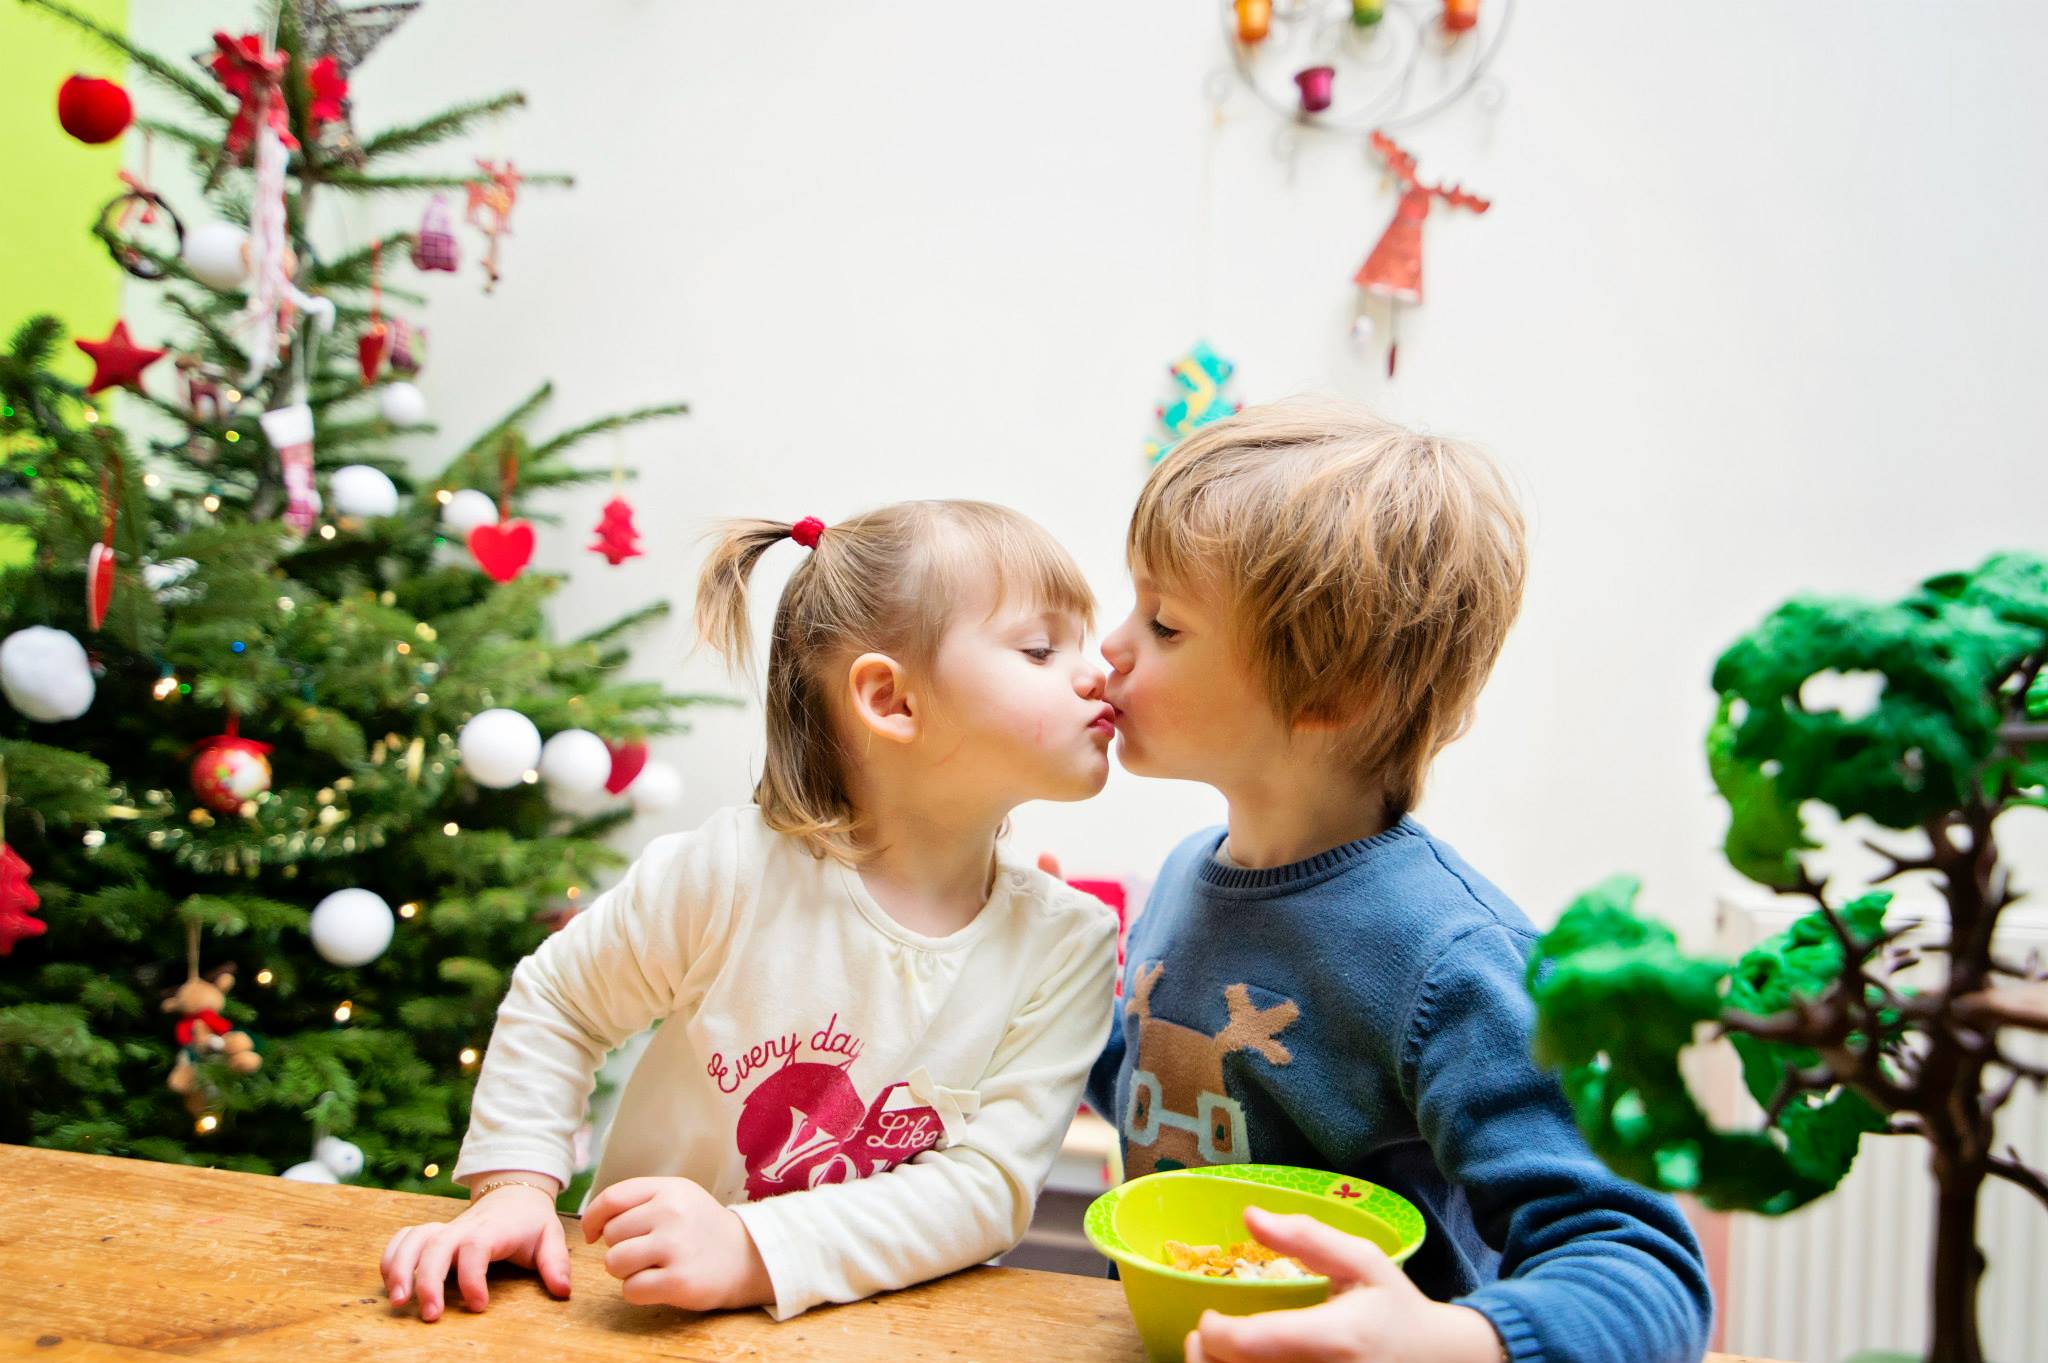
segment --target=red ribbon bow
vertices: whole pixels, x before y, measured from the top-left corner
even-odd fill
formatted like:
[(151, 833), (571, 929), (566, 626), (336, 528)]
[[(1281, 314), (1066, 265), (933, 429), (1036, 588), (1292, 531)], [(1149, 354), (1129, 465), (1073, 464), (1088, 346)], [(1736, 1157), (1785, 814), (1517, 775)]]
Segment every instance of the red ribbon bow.
[[(301, 146), (290, 129), (288, 108), (282, 94), (282, 81), (288, 58), (281, 50), (266, 50), (261, 36), (251, 33), (235, 38), (220, 30), (213, 35), (217, 50), (210, 67), (225, 90), (242, 102), (226, 136), (226, 149), (238, 157), (253, 144), (258, 118), (268, 123), (286, 149), (297, 151)], [(349, 87), (332, 55), (322, 57), (306, 68), (309, 99), (307, 111), (308, 130), (317, 131), (319, 124), (340, 119)]]
[(792, 525), (790, 535), (797, 543), (808, 549), (815, 549), (821, 535), (827, 527), (822, 521), (815, 517), (807, 517)]

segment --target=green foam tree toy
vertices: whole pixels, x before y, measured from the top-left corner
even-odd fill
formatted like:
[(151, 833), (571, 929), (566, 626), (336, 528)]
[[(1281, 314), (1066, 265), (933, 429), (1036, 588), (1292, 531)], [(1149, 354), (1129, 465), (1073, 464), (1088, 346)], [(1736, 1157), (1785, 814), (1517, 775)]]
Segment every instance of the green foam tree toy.
[[(1638, 881), (1618, 876), (1578, 897), (1539, 944), (1527, 976), (1539, 1012), (1533, 1044), (1538, 1061), (1557, 1070), (1587, 1141), (1609, 1165), (1646, 1186), (1691, 1194), (1716, 1207), (1782, 1215), (1832, 1191), (1849, 1172), (1865, 1134), (1916, 1135), (1928, 1141), (1937, 1194), (1927, 1363), (1981, 1363), (1975, 1296), (1987, 1263), (1976, 1242), (1977, 1199), (1986, 1179), (2007, 1179), (2048, 1204), (2048, 1179), (1994, 1139), (1997, 1114), (2020, 1084), (2048, 1085), (2048, 1071), (2013, 1051), (2013, 1031), (2048, 1031), (2048, 972), (1996, 954), (1998, 916), (2019, 896), (1998, 857), (1996, 822), (2010, 808), (2048, 804), (2048, 558), (2004, 553), (1972, 571), (1935, 577), (1895, 604), (1806, 597), (1787, 602), (1721, 655), (1712, 679), (1721, 701), (1706, 743), (1710, 772), (1731, 813), (1724, 853), (1736, 871), (1779, 892), (1810, 898), (1816, 909), (1732, 963), (1686, 956), (1671, 930), (1637, 913)], [(1907, 926), (1887, 926), (1890, 891), (1869, 886), (1844, 899), (1804, 864), (1813, 843), (1801, 811), (1811, 800), (1923, 841), (1907, 851), (1867, 842), (1890, 863), (1880, 881), (1925, 874), (1948, 904), (1946, 940), (1906, 944)], [(1726, 1035), (1764, 1120), (1757, 1130), (1717, 1129), (1689, 1091), (1679, 1063), (1686, 1046)], [(1813, 679), (1872, 681), (1881, 688), (1868, 708), (1824, 704)]]

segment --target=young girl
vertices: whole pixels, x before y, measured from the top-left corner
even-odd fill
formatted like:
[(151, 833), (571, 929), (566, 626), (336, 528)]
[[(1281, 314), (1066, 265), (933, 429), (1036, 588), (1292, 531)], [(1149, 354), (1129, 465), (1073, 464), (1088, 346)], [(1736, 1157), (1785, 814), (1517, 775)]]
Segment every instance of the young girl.
[(623, 1093), (581, 1221), (587, 1242), (602, 1239), (625, 1300), (704, 1310), (766, 1304), (782, 1320), (824, 1301), (850, 1301), (981, 1263), (1018, 1242), (1110, 1022), (1115, 924), (1099, 905), (1039, 871), (998, 859), (997, 838), (1011, 809), (1030, 799), (1084, 800), (1104, 785), (1113, 724), (1099, 669), (1080, 652), (1093, 600), (1071, 558), (1034, 522), (984, 502), (933, 501), (892, 505), (828, 529), (815, 520), (728, 524), (699, 577), (699, 634), (739, 665), (747, 659), (746, 579), (763, 553), (788, 538), (811, 550), (779, 601), (767, 671), (765, 767), (751, 806), (722, 810), (694, 832), (657, 839), (617, 884), (516, 969), (484, 1062), (455, 1176), (472, 1201), (453, 1221), (404, 1228), (387, 1245), (381, 1267), (394, 1304), (416, 1297), (423, 1320), (439, 1319), (451, 1265), (469, 1310), (485, 1309), (487, 1264), (502, 1258), (536, 1270), (554, 1296), (569, 1296), (568, 1257), (554, 1199), (572, 1172), (571, 1143), (600, 1062), (618, 1043), (663, 1020)]

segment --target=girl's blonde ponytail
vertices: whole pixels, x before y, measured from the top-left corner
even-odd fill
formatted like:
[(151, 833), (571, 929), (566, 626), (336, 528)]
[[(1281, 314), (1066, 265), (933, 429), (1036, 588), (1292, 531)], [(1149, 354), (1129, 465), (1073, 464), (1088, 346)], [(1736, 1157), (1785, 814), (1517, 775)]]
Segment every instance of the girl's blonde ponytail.
[(699, 639), (719, 653), (735, 671), (751, 671), (751, 639), (746, 590), (752, 570), (769, 548), (791, 536), (793, 526), (764, 519), (738, 519), (725, 522), (712, 532), (718, 539), (700, 571), (696, 594), (695, 616)]

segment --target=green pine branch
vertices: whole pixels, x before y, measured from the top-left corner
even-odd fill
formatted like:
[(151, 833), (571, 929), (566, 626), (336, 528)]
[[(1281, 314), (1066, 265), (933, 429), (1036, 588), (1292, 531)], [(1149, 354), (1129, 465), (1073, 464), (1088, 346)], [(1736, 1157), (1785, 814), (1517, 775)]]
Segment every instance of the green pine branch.
[(498, 457), (502, 441), (538, 411), (552, 396), (552, 382), (544, 382), (498, 421), (488, 428), (453, 459), (434, 481), (437, 485), (452, 487), (475, 486), (479, 480), (494, 488), (497, 480), (495, 463), (486, 464), (485, 460), (495, 461)]
[(37, 314), (22, 322), (10, 339), (8, 360), (26, 373), (42, 369), (55, 359), (66, 332), (65, 323), (51, 314)]
[[(340, 192), (362, 194), (441, 189), (465, 189), (472, 185), (486, 182), (484, 177), (474, 172), (467, 174), (422, 174), (374, 175), (350, 171), (327, 170), (322, 172), (320, 182)], [(574, 177), (555, 173), (536, 173), (522, 176), (521, 187), (574, 187)]]
[(671, 604), (665, 600), (657, 600), (631, 611), (596, 629), (577, 637), (572, 644), (579, 646), (600, 644), (617, 638), (621, 635), (653, 621), (665, 618), (671, 613)]
[(689, 414), (687, 403), (676, 402), (645, 407), (624, 413), (610, 415), (566, 430), (532, 449), (527, 456), (527, 462), (535, 465), (597, 435), (626, 429), (652, 421)]
[(189, 149), (199, 162), (209, 165), (220, 153), (220, 138), (176, 124), (154, 119), (137, 119), (135, 125), (144, 131)]
[(205, 339), (209, 348), (206, 358), (237, 374), (246, 369), (248, 362), (247, 353), (219, 323), (203, 309), (193, 304), (184, 296), (174, 293), (165, 295), (169, 305), (195, 326)]
[(400, 232), (383, 237), (376, 243), (368, 244), (330, 261), (316, 263), (309, 272), (309, 287), (330, 288), (369, 288), (374, 261), (379, 251), (386, 261), (394, 260), (412, 248), (416, 236), (410, 232)]
[(467, 131), (480, 119), (525, 106), (526, 100), (523, 92), (511, 91), (458, 105), (415, 123), (388, 128), (362, 142), (361, 148), (365, 161), (374, 161), (379, 157), (416, 150), (444, 142)]
[(183, 95), (202, 112), (224, 121), (231, 117), (234, 110), (219, 90), (182, 67), (171, 63), (133, 44), (122, 34), (55, 0), (20, 0), (25, 4), (62, 18), (128, 58), (158, 82)]

